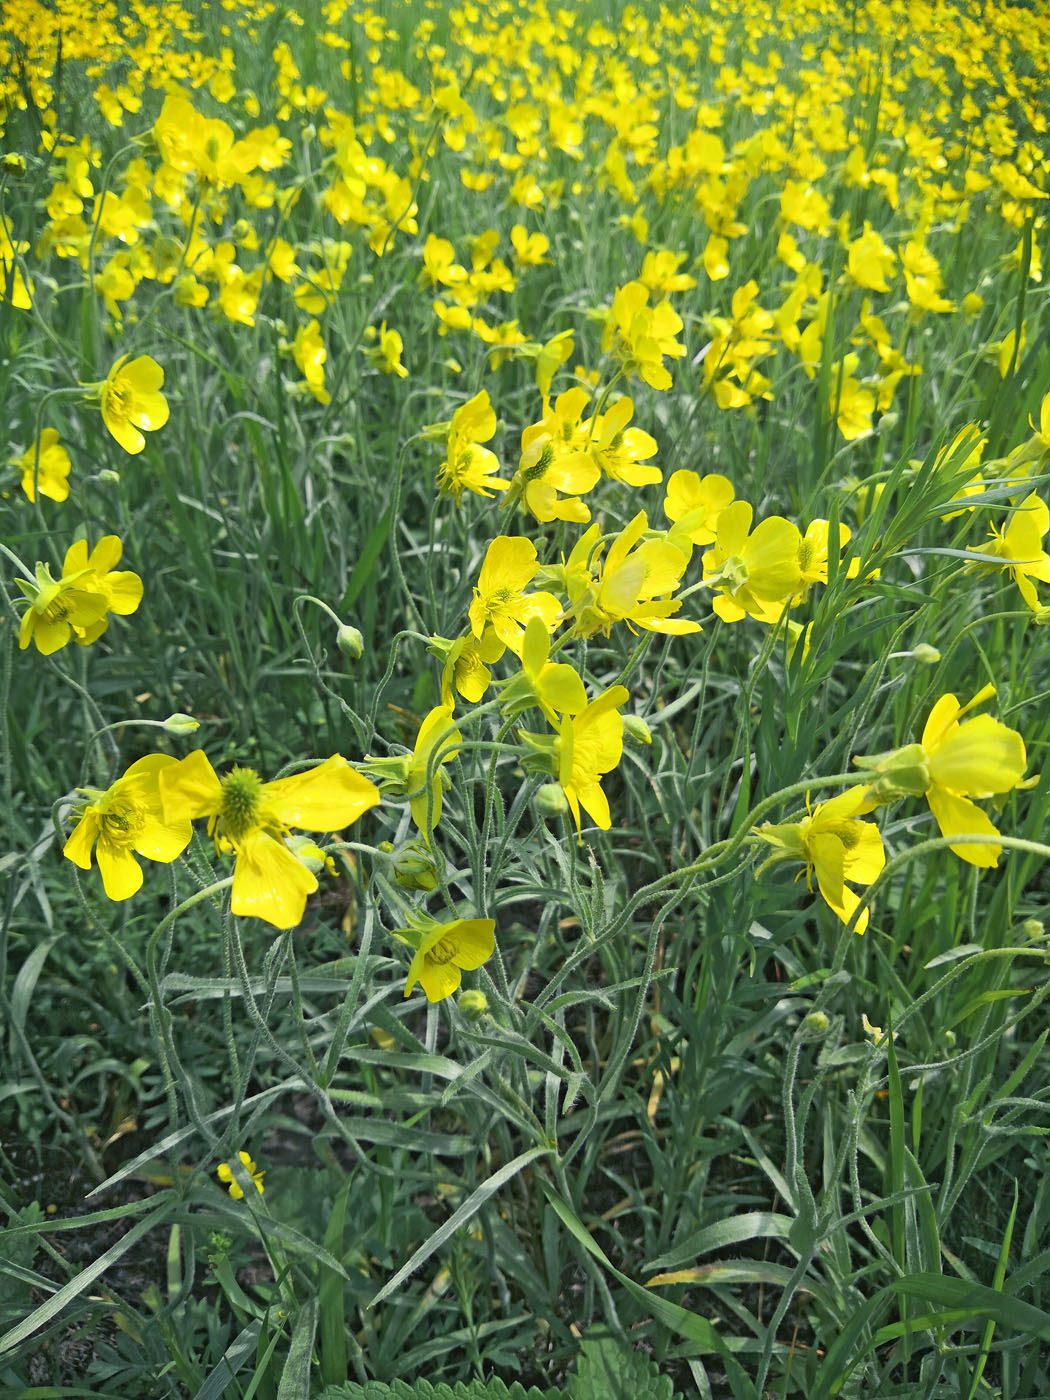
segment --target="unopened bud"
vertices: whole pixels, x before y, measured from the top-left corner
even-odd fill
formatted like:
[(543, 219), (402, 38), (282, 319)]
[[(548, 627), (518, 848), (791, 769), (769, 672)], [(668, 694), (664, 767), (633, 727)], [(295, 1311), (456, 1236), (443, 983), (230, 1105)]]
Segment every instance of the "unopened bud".
[(357, 628), (347, 624), (341, 624), (337, 633), (337, 644), (341, 652), (352, 660), (358, 660), (363, 656), (364, 642), (362, 634)]
[(941, 654), (938, 649), (927, 643), (919, 642), (912, 650), (911, 655), (916, 661), (926, 665), (933, 665), (939, 662), (941, 658)]
[(482, 1019), (488, 1012), (488, 1003), (486, 995), (482, 991), (474, 989), (467, 989), (460, 994), (457, 1000), (457, 1007), (466, 1019), (477, 1022)]
[(830, 1023), (827, 1014), (821, 1011), (812, 1011), (803, 1020), (801, 1030), (809, 1037), (818, 1038), (826, 1034)]
[(119, 484), (120, 480), (119, 472), (109, 469), (101, 469), (97, 475), (97, 479), (108, 484)]
[(636, 747), (651, 745), (652, 741), (651, 731), (645, 721), (635, 715), (627, 714), (623, 716), (623, 737), (627, 742)]
[(392, 862), (395, 880), (401, 887), (412, 890), (431, 891), (438, 886), (438, 874), (434, 860), (421, 842), (410, 842), (394, 853)]
[(13, 152), (0, 155), (0, 174), (14, 178), (20, 178), (26, 174), (26, 159), (21, 155)]
[(163, 727), (167, 732), (175, 734), (191, 734), (200, 728), (199, 722), (188, 715), (175, 713), (168, 717), (163, 723)]
[(559, 784), (551, 783), (540, 786), (535, 795), (535, 800), (537, 807), (544, 818), (560, 815), (568, 811), (568, 802), (563, 790)]
[(1034, 941), (1042, 938), (1044, 934), (1044, 926), (1041, 920), (1030, 918), (1023, 921), (1022, 926), (1022, 930), (1028, 939)]

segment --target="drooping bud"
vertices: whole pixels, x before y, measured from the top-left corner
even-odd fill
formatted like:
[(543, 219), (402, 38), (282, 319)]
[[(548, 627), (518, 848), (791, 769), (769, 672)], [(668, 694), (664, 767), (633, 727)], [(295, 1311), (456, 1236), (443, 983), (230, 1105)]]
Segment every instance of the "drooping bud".
[(352, 660), (358, 660), (363, 656), (364, 640), (362, 634), (357, 628), (347, 624), (341, 624), (337, 633), (337, 645), (342, 653)]
[(625, 741), (636, 747), (652, 745), (652, 735), (648, 725), (640, 717), (626, 713), (623, 717), (623, 736)]

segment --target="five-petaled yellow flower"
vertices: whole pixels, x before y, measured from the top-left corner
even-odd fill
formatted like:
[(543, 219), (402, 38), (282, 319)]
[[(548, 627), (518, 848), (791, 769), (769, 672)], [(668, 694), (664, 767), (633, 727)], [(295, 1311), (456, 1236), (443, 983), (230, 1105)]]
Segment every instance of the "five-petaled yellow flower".
[(380, 801), (377, 787), (352, 769), (344, 757), (334, 755), (313, 769), (265, 784), (251, 768), (235, 767), (220, 780), (204, 753), (198, 750), (160, 773), (161, 800), (166, 821), (208, 817), (208, 830), (220, 850), (232, 850), (236, 855), (230, 908), (235, 915), (260, 918), (280, 929), (292, 928), (301, 921), (307, 896), (318, 888), (316, 877), (284, 841), (292, 828), (316, 832), (338, 832)]
[(169, 416), (168, 404), (161, 391), (164, 381), (164, 372), (160, 365), (149, 356), (142, 356), (130, 361), (126, 354), (115, 363), (98, 389), (102, 416), (105, 426), (121, 447), (130, 454), (139, 454), (145, 446), (143, 431), (152, 431), (163, 427)]
[[(844, 792), (817, 806), (798, 822), (763, 826), (756, 829), (756, 834), (776, 849), (773, 860), (790, 859), (803, 861), (808, 888), (814, 872), (821, 895), (827, 904), (843, 923), (848, 923), (860, 899), (847, 883), (866, 885), (873, 882), (885, 865), (885, 854), (879, 830), (874, 824), (858, 819), (873, 806), (866, 787), (859, 786)], [(863, 935), (868, 923), (868, 912), (865, 908), (857, 919), (854, 931)]]
[(402, 931), (401, 937), (415, 948), (403, 994), (409, 996), (418, 981), (430, 1003), (441, 1001), (457, 991), (462, 981), (462, 970), (471, 971), (481, 966), (493, 954), (495, 947), (494, 930), (496, 921), (489, 919), (455, 920), (448, 923), (440, 923), (418, 914), (412, 928)]
[(137, 761), (105, 791), (81, 788), (80, 792), (91, 800), (82, 810), (80, 820), (65, 844), (63, 854), (81, 869), (91, 870), (93, 848), (106, 894), (113, 901), (123, 901), (136, 893), (143, 883), (143, 876), (135, 854), (166, 864), (178, 858), (192, 837), (191, 819), (183, 814), (164, 815), (159, 790), (159, 775), (178, 761), (165, 755), (148, 755)]
[(537, 573), (539, 566), (535, 545), (525, 537), (510, 537), (500, 535), (490, 543), (480, 573), (469, 615), (472, 632), (479, 641), (489, 625), (501, 642), (520, 657), (524, 639), (524, 628), (530, 617), (540, 616), (550, 630), (561, 611), (559, 602), (552, 594), (544, 592), (526, 593), (525, 589)]
[(608, 800), (600, 784), (601, 777), (616, 767), (622, 757), (623, 737), (623, 718), (617, 711), (629, 698), (629, 691), (623, 686), (613, 686), (592, 702), (579, 714), (563, 716), (558, 743), (558, 779), (567, 800), (579, 833), (581, 828), (580, 808), (586, 811), (600, 829), (608, 830), (612, 823)]
[[(988, 683), (964, 706), (951, 694), (944, 695), (935, 703), (924, 728), (921, 741), (930, 778), (925, 794), (942, 835), (946, 837), (970, 835), (999, 836), (998, 829), (970, 798), (988, 798), (1020, 787), (1027, 760), (1025, 746), (1020, 734), (985, 714), (960, 722), (963, 715), (995, 695), (995, 687)], [(950, 847), (963, 860), (978, 867), (996, 867), (1002, 847), (990, 844), (969, 845), (963, 842)]]
[(46, 427), (40, 434), (39, 443), (35, 443), (19, 456), (12, 459), (12, 464), (22, 473), (21, 486), (29, 501), (34, 501), (37, 488), (41, 495), (59, 502), (66, 500), (69, 494), (68, 478), (72, 466), (67, 450), (60, 444), (58, 430)]

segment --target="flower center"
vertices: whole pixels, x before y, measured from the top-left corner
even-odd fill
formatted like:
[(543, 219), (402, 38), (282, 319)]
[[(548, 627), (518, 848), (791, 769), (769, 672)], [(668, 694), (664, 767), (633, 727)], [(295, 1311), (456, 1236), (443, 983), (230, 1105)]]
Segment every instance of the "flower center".
[(99, 814), (102, 836), (109, 845), (126, 848), (132, 846), (144, 823), (144, 813), (127, 798), (119, 798), (104, 812)]
[(129, 387), (119, 379), (110, 384), (106, 392), (105, 406), (108, 416), (120, 422), (125, 422), (129, 419), (132, 407), (133, 394)]
[(547, 441), (534, 464), (522, 468), (522, 479), (527, 483), (537, 480), (543, 476), (554, 460), (554, 450), (551, 444)]
[(457, 950), (454, 941), (446, 936), (441, 938), (435, 945), (428, 950), (427, 957), (440, 965), (445, 965), (454, 959)]
[(217, 825), (220, 831), (234, 840), (240, 839), (260, 823), (263, 785), (257, 773), (250, 768), (236, 767), (221, 781), (222, 796)]

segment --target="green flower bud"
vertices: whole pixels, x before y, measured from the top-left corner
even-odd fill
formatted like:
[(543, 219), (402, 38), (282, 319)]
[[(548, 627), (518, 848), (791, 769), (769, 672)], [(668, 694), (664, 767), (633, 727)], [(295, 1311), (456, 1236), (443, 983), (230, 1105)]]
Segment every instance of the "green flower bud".
[(359, 660), (363, 654), (364, 639), (360, 631), (356, 628), (347, 624), (341, 624), (337, 633), (337, 644), (341, 652), (352, 660)]
[(163, 727), (167, 732), (175, 734), (191, 734), (201, 727), (198, 721), (187, 715), (175, 713), (168, 717), (163, 723)]
[(540, 787), (535, 794), (535, 800), (537, 807), (544, 818), (560, 815), (568, 811), (568, 802), (560, 784), (550, 783)]
[(1044, 924), (1039, 920), (1034, 918), (1030, 918), (1023, 921), (1022, 926), (1022, 930), (1028, 939), (1034, 941), (1040, 939), (1044, 936)]
[(911, 655), (914, 659), (922, 664), (933, 665), (940, 661), (942, 655), (934, 646), (921, 642), (912, 649)]
[(641, 747), (651, 745), (652, 741), (651, 731), (645, 721), (635, 715), (625, 714), (623, 718), (623, 737), (627, 742), (636, 747)]
[(414, 890), (431, 891), (438, 886), (438, 875), (434, 859), (421, 842), (411, 841), (393, 854), (393, 869), (396, 882), (403, 888)]
[(99, 481), (109, 484), (118, 484), (120, 480), (120, 476), (118, 472), (110, 469), (101, 469), (97, 475)]
[(807, 1037), (818, 1038), (826, 1034), (830, 1023), (827, 1014), (821, 1011), (812, 1011), (803, 1019), (801, 1029)]
[(486, 995), (481, 990), (467, 989), (460, 994), (457, 1000), (457, 1007), (467, 1020), (478, 1022), (488, 1013), (488, 1003)]

